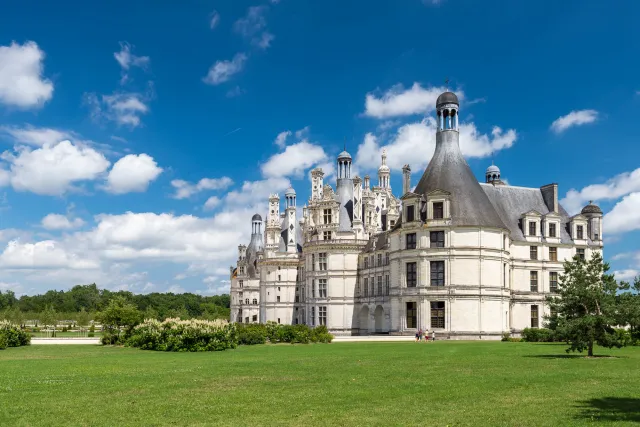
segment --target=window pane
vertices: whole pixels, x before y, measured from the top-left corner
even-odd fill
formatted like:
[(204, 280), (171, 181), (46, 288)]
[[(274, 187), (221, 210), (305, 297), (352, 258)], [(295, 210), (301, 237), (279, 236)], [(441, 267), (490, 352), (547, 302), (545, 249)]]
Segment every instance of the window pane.
[(536, 305), (532, 305), (531, 308), (531, 327), (534, 328), (538, 328), (539, 326), (538, 306)]
[(406, 279), (407, 287), (413, 287), (417, 286), (417, 282), (416, 269), (417, 266), (415, 262), (411, 262), (406, 264)]
[(555, 223), (551, 223), (550, 225), (549, 223), (549, 237), (556, 237), (556, 225)]
[(444, 268), (444, 261), (430, 261), (430, 280), (431, 286), (444, 286), (445, 277)]
[(411, 233), (406, 235), (406, 249), (415, 249), (416, 247), (416, 235), (415, 233)]
[(430, 305), (431, 305), (431, 311), (430, 315), (431, 319), (431, 328), (445, 328), (445, 301), (432, 301)]
[(557, 261), (557, 248), (555, 247), (550, 247), (549, 250), (549, 257), (550, 261)]
[(538, 276), (537, 271), (531, 271), (530, 274), (530, 291), (533, 292), (538, 292)]
[(411, 205), (412, 206), (407, 206), (406, 216), (407, 218), (407, 222), (409, 222), (414, 221), (415, 217), (414, 213), (415, 207)]
[(443, 203), (441, 202), (436, 202), (434, 203), (433, 204), (433, 215), (434, 219), (442, 219), (444, 218), (443, 211)]
[(530, 249), (530, 259), (532, 260), (536, 260), (538, 259), (537, 252), (537, 246), (531, 246)]

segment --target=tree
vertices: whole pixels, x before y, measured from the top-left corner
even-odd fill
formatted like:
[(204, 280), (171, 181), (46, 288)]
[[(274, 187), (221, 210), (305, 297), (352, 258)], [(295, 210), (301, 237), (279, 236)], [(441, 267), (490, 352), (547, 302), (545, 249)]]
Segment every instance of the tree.
[[(112, 345), (121, 342), (120, 337), (122, 328), (126, 328), (125, 337), (130, 333), (134, 326), (138, 324), (141, 320), (141, 314), (135, 305), (130, 303), (122, 296), (115, 296), (109, 303), (107, 307), (101, 314), (100, 319), (105, 329), (105, 336), (109, 335), (108, 339)], [(111, 339), (112, 336), (116, 339)]]
[(146, 310), (144, 312), (144, 319), (158, 319), (159, 315), (158, 311), (153, 308), (152, 306), (148, 306)]
[(640, 343), (640, 275), (634, 279), (633, 285), (622, 281), (621, 286), (625, 292), (620, 295), (621, 307), (622, 305), (620, 324), (629, 326), (629, 331), (633, 340)]
[(89, 315), (85, 310), (83, 306), (76, 316), (76, 324), (82, 328), (86, 327), (89, 323)]
[(564, 274), (560, 275), (558, 283), (558, 296), (546, 297), (552, 313), (551, 323), (557, 325), (557, 330), (570, 346), (566, 352), (588, 350), (588, 356), (593, 356), (593, 347), (595, 343), (608, 348), (625, 346), (625, 342), (616, 336), (614, 328), (620, 321), (621, 302), (616, 293), (623, 288), (615, 279), (613, 274), (608, 274), (609, 264), (604, 262), (600, 253), (596, 252), (588, 261), (576, 257), (572, 260), (564, 262)]
[(53, 308), (53, 306), (49, 305), (40, 313), (39, 318), (41, 324), (45, 326), (53, 326), (54, 332), (58, 320), (56, 311)]

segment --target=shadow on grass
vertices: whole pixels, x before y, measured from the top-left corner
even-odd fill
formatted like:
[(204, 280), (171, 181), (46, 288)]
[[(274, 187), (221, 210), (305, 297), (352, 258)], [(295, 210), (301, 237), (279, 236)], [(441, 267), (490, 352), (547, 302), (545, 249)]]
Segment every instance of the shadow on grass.
[(580, 402), (577, 407), (580, 411), (575, 418), (582, 419), (604, 421), (621, 421), (640, 422), (640, 398), (605, 397), (592, 399)]
[(621, 358), (617, 356), (605, 355), (595, 355), (590, 357), (585, 354), (549, 354), (547, 355), (524, 355), (523, 357), (531, 358), (554, 359), (598, 359), (603, 358), (601, 359), (606, 359)]

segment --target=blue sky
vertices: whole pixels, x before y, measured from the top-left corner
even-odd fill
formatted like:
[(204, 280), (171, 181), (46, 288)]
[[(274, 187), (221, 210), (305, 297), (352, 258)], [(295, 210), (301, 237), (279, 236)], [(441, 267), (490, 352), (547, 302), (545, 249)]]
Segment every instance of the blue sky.
[(605, 210), (605, 254), (620, 277), (628, 278), (640, 271), (640, 174), (638, 137), (640, 133), (639, 29), (634, 20), (640, 10), (638, 2), (620, 1), (613, 7), (600, 1), (478, 2), (469, 0), (333, 1), (317, 2), (297, 0), (158, 2), (65, 2), (25, 1), (3, 6), (0, 26), (0, 288), (29, 294), (94, 282), (103, 287), (141, 292), (158, 291), (226, 292), (229, 265), (236, 259), (237, 244), (248, 242), (251, 214), (264, 211), (269, 192), (283, 192), (291, 182), (297, 191), (299, 204), (309, 196), (308, 171), (319, 164), (330, 174), (335, 157), (346, 142), (358, 173), (375, 175), (382, 148), (388, 148), (394, 191), (399, 196), (401, 165), (412, 164), (414, 186), (434, 151), (434, 100), (445, 87), (445, 78), (461, 98), (461, 146), (479, 180), (493, 159), (511, 185), (539, 187), (557, 181), (565, 207), (574, 213), (593, 198)]

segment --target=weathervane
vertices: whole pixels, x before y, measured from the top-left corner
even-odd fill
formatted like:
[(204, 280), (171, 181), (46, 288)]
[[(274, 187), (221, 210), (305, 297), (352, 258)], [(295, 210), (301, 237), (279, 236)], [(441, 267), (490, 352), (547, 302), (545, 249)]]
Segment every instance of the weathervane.
[(449, 83), (450, 81), (448, 77), (445, 79), (445, 83), (447, 91), (449, 91)]

